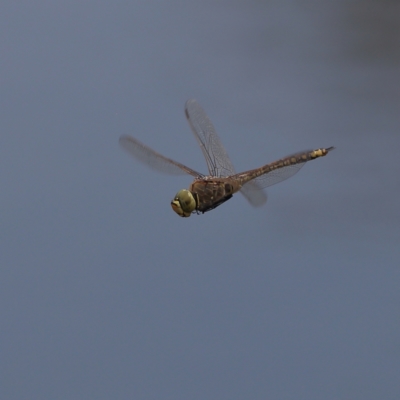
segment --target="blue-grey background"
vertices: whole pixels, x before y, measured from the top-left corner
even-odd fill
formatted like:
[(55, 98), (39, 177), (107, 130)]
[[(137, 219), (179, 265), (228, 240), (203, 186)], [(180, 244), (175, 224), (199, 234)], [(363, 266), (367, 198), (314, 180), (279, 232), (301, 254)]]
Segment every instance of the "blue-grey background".
[[(399, 3), (394, 1), (169, 1), (2, 1), (0, 7), (0, 87), (0, 184), (0, 399), (373, 399), (400, 399), (400, 229), (399, 96), (400, 38)], [(168, 204), (178, 190), (190, 184), (191, 177), (178, 178), (155, 173), (126, 155), (117, 145), (120, 134), (130, 134), (166, 155), (205, 173), (205, 163), (183, 115), (184, 102), (194, 96), (210, 116), (238, 171), (253, 168), (299, 150), (335, 145), (337, 149), (326, 157), (307, 164), (295, 177), (269, 189), (269, 203), (260, 209), (252, 209), (240, 195), (208, 214), (182, 219), (175, 215)]]

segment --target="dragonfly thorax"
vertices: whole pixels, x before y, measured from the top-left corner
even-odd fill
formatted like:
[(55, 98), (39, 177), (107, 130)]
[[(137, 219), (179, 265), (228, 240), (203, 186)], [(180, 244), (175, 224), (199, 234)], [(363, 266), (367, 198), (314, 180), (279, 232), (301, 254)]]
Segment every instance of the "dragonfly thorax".
[(171, 204), (172, 209), (181, 217), (190, 217), (191, 213), (196, 209), (197, 204), (195, 199), (193, 195), (190, 191), (186, 189), (181, 189), (176, 195)]

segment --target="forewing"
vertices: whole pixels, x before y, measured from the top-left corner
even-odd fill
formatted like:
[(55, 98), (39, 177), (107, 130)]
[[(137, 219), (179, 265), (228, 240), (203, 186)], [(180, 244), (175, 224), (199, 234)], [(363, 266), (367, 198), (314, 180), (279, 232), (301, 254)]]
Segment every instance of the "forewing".
[(234, 168), (218, 136), (212, 123), (200, 105), (193, 99), (186, 101), (185, 109), (185, 113), (190, 126), (206, 160), (209, 172), (211, 176), (225, 177), (236, 174)]
[(124, 135), (120, 137), (119, 142), (123, 149), (139, 161), (151, 168), (159, 172), (166, 173), (172, 175), (180, 175), (189, 174), (195, 177), (199, 177), (203, 175), (178, 162), (168, 158), (158, 153), (131, 136)]

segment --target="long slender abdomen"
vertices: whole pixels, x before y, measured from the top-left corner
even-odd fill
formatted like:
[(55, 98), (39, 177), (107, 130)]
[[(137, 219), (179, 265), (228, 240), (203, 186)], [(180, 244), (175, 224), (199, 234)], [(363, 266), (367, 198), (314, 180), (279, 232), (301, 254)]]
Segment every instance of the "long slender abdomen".
[(334, 147), (327, 148), (322, 148), (314, 150), (301, 152), (291, 155), (271, 163), (265, 165), (259, 168), (241, 173), (235, 176), (241, 183), (243, 185), (251, 180), (256, 179), (257, 183), (259, 183), (261, 187), (266, 187), (284, 180), (295, 174), (306, 162), (324, 156), (334, 149)]
[(297, 164), (304, 163), (308, 161), (313, 160), (317, 158), (322, 157), (328, 154), (328, 152), (334, 149), (334, 147), (327, 148), (322, 148), (310, 151), (305, 152), (297, 153), (261, 167), (261, 170), (258, 176), (262, 175), (273, 170)]

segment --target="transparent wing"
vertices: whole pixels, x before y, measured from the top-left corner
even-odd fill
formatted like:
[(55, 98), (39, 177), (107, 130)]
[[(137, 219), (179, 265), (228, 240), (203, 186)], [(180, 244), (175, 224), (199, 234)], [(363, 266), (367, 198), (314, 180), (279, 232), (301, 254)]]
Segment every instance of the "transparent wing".
[(268, 164), (261, 168), (238, 174), (247, 181), (246, 176), (250, 177), (259, 174), (259, 171), (263, 169), (268, 169), (287, 160), (295, 160), (292, 164), (281, 167), (275, 168), (247, 182), (243, 186), (246, 190), (251, 191), (262, 189), (281, 182), (293, 176), (304, 166), (306, 162), (312, 159), (301, 159), (301, 156), (307, 155), (312, 151), (304, 151), (286, 157), (279, 161)]
[(120, 137), (119, 142), (123, 149), (139, 161), (151, 168), (159, 172), (175, 175), (180, 175), (189, 174), (195, 177), (201, 177), (203, 175), (178, 162), (161, 155), (131, 136), (124, 135)]
[(240, 192), (247, 200), (252, 206), (257, 207), (261, 206), (266, 203), (267, 199), (267, 194), (261, 189), (264, 189), (260, 186), (254, 180), (247, 183), (241, 188)]
[(224, 177), (236, 174), (235, 170), (218, 136), (212, 123), (200, 105), (193, 99), (186, 101), (185, 109), (185, 113), (190, 126), (206, 160), (209, 172), (211, 176)]
[[(201, 149), (206, 160), (209, 172), (211, 176), (217, 176), (224, 177), (236, 174), (234, 167), (227, 153), (220, 140), (212, 123), (200, 105), (193, 99), (186, 101), (185, 110), (186, 116), (193, 133)], [(242, 194), (251, 205), (257, 207), (262, 205), (268, 200), (266, 195), (258, 184), (252, 181), (246, 184), (240, 191)]]
[[(276, 170), (270, 172), (255, 179), (254, 178), (254, 183), (261, 188), (265, 188), (281, 182), (291, 177), (297, 173), (305, 164), (305, 162), (297, 164), (286, 166)], [(243, 186), (246, 187), (249, 183), (253, 182), (251, 181)]]
[(257, 207), (261, 206), (266, 203), (267, 199), (267, 195), (262, 189), (280, 182), (284, 180), (289, 178), (299, 171), (300, 169), (305, 163), (302, 163), (285, 167), (281, 169), (272, 171), (266, 174), (248, 182), (244, 184), (240, 191), (245, 197), (252, 206)]

